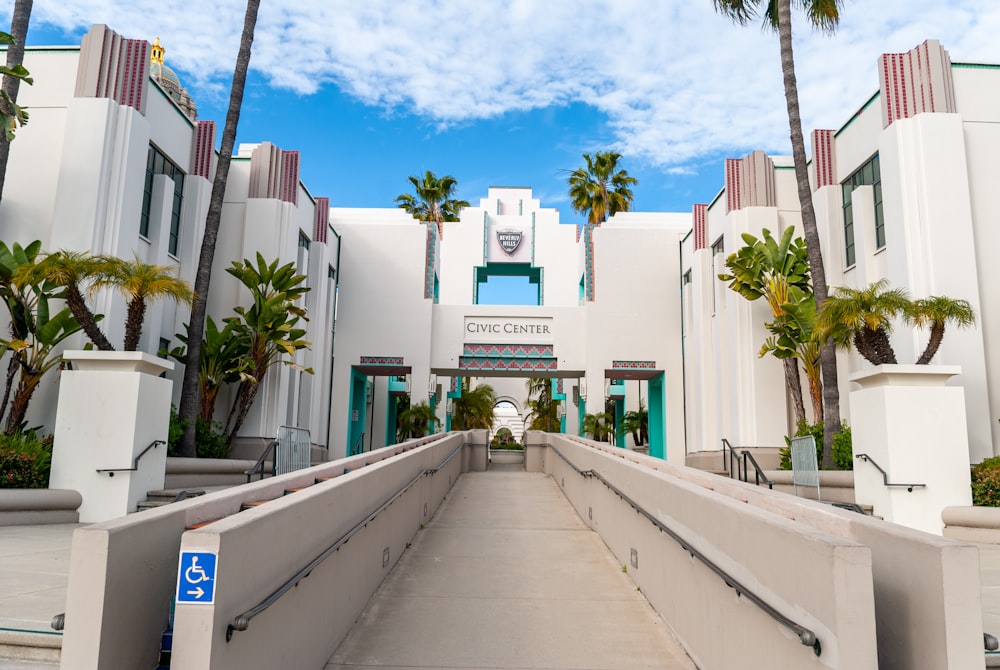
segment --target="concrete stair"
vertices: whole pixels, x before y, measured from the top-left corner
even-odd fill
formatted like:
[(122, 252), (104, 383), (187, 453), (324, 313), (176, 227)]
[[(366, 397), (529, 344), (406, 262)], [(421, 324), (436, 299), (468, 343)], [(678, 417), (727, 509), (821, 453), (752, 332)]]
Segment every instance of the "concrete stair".
[(186, 494), (181, 499), (204, 495), (207, 488), (227, 488), (225, 487), (205, 487), (203, 488), (171, 489), (155, 490), (147, 492), (147, 499), (139, 502), (137, 506), (139, 511), (153, 508), (176, 502), (182, 494)]
[(33, 668), (37, 670), (45, 670), (49, 668), (58, 668), (61, 659), (62, 635), (56, 631), (48, 632), (40, 632), (0, 629), (0, 668), (7, 670), (19, 670)]

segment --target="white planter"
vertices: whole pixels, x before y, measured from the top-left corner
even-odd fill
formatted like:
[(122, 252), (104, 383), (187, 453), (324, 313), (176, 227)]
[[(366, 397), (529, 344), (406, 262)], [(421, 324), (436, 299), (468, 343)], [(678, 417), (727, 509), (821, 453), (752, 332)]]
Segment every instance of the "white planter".
[[(943, 528), (941, 513), (945, 507), (971, 505), (970, 469), (964, 391), (961, 387), (945, 385), (949, 378), (962, 372), (959, 366), (883, 365), (850, 376), (861, 388), (850, 393), (856, 502), (873, 505), (873, 513), (895, 523), (941, 535)], [(865, 453), (886, 472), (885, 478), (873, 464), (856, 457)], [(895, 484), (924, 485), (910, 487)]]
[[(79, 509), (81, 522), (97, 522), (119, 517), (136, 510), (137, 503), (151, 490), (163, 488), (165, 470), (172, 381), (158, 376), (163, 372), (173, 369), (173, 363), (142, 352), (67, 351), (62, 357), (75, 368), (61, 372), (55, 428), (50, 487), (77, 490), (84, 499)], [(150, 449), (136, 461), (136, 457), (155, 440), (160, 440), (164, 443)]]

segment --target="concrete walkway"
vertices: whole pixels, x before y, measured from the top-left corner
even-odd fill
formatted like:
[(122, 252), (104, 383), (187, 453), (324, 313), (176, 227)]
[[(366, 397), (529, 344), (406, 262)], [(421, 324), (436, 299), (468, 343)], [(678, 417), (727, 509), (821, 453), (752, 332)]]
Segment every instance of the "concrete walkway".
[(586, 527), (549, 476), (523, 472), (523, 466), (495, 465), (488, 472), (463, 474), (428, 527), (420, 531), (330, 661), (325, 670), (376, 668), (532, 668), (621, 669), (633, 668), (690, 669), (696, 668), (657, 613), (653, 610), (597, 535)]

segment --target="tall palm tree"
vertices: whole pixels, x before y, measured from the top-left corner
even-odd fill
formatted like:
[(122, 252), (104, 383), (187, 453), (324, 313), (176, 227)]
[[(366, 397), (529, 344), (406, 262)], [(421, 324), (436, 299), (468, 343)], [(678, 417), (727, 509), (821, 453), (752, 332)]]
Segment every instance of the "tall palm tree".
[(958, 300), (940, 296), (933, 296), (914, 301), (909, 319), (917, 325), (930, 327), (930, 336), (926, 348), (916, 362), (918, 364), (928, 364), (936, 353), (943, 339), (946, 323), (950, 321), (955, 323), (960, 328), (969, 327), (975, 324), (975, 313), (970, 303), (964, 300)]
[[(818, 310), (829, 295), (808, 174), (806, 154), (800, 114), (792, 44), (791, 0), (712, 0), (716, 9), (743, 26), (755, 17), (763, 4), (765, 25), (778, 32), (789, 129), (805, 239), (807, 247), (813, 283), (813, 292)], [(832, 454), (833, 437), (840, 431), (840, 407), (835, 344), (829, 340), (823, 343), (821, 350), (821, 364), (823, 376), (824, 424), (823, 468), (833, 469), (834, 465)], [(822, 31), (834, 32), (839, 23), (842, 0), (795, 0), (803, 7), (812, 26)]]
[(398, 207), (403, 209), (421, 221), (437, 223), (438, 233), (442, 232), (443, 222), (452, 222), (459, 221), (460, 209), (471, 206), (469, 202), (454, 198), (457, 181), (452, 175), (446, 175), (440, 178), (428, 169), (422, 179), (415, 176), (407, 177), (414, 189), (414, 193), (404, 193), (395, 198)]
[(20, 84), (22, 80), (29, 84), (33, 83), (22, 64), (23, 60), (25, 40), (28, 29), (33, 0), (15, 0), (13, 10), (9, 38), (1, 41), (8, 44), (5, 67), (0, 69), (0, 73), (4, 74), (0, 94), (0, 117), (5, 123), (5, 132), (0, 132), (0, 200), (2, 196), (9, 154), (10, 140), (13, 135), (13, 121), (23, 125), (27, 120), (27, 115), (16, 104)]
[(179, 420), (186, 421), (184, 434), (179, 447), (180, 456), (196, 457), (195, 438), (196, 416), (199, 410), (199, 385), (198, 380), (201, 342), (204, 334), (211, 275), (228, 176), (245, 87), (260, 0), (247, 0), (245, 19), (231, 87), (229, 104), (221, 142), (194, 287), (195, 294), (188, 329), (189, 343), (178, 412)]
[(571, 172), (568, 181), (572, 207), (576, 212), (587, 215), (588, 224), (599, 225), (618, 212), (629, 211), (635, 202), (631, 187), (638, 183), (637, 179), (628, 175), (626, 170), (617, 166), (622, 154), (612, 151), (606, 151), (593, 154), (583, 153), (587, 168), (579, 168)]
[(114, 288), (124, 296), (127, 302), (127, 312), (123, 350), (128, 351), (136, 351), (141, 335), (148, 302), (166, 298), (190, 304), (194, 296), (189, 283), (177, 277), (177, 266), (146, 264), (136, 255), (132, 261), (110, 256), (101, 257), (100, 275), (93, 284), (92, 290), (108, 287)]

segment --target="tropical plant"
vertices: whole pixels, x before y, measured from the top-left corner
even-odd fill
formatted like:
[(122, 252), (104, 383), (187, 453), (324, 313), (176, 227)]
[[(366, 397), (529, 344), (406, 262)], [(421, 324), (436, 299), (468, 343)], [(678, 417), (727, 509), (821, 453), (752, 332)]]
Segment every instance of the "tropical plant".
[(23, 268), (22, 272), (27, 273), (26, 280), (35, 282), (46, 281), (65, 288), (65, 297), (67, 305), (89, 339), (101, 351), (112, 351), (114, 347), (97, 325), (104, 316), (95, 314), (88, 305), (83, 292), (90, 292), (90, 288), (102, 272), (104, 265), (103, 257), (91, 255), (85, 252), (62, 250), (47, 255), (37, 263)]
[(457, 181), (452, 175), (446, 175), (440, 178), (428, 169), (422, 179), (411, 175), (408, 178), (415, 192), (411, 194), (404, 193), (395, 198), (398, 207), (403, 209), (421, 221), (435, 223), (440, 234), (444, 222), (458, 222), (461, 208), (470, 206), (469, 202), (454, 198)]
[[(24, 248), (15, 243), (9, 248), (0, 241), (0, 294), (10, 315), (10, 339), (0, 338), (0, 354), (11, 353), (3, 399), (0, 403), (0, 417), (7, 411), (5, 433), (11, 434), (22, 430), (29, 402), (45, 373), (60, 364), (61, 357), (54, 350), (66, 339), (81, 329), (67, 306), (53, 314), (49, 301), (63, 298), (65, 293), (56, 291), (57, 287), (45, 281), (35, 282), (24, 278), (32, 276), (25, 268), (35, 263), (40, 250), (40, 242), (36, 241)], [(7, 402), (16, 375), (17, 383), (8, 411)]]
[(984, 460), (971, 468), (971, 482), (973, 506), (983, 506), (1000, 507), (1000, 456), (995, 456)]
[(959, 328), (970, 327), (975, 324), (975, 313), (969, 301), (952, 299), (942, 296), (932, 296), (927, 298), (915, 300), (909, 312), (910, 321), (916, 325), (929, 327), (930, 333), (927, 346), (915, 364), (928, 364), (936, 353), (943, 339), (946, 322), (953, 322)]
[(440, 423), (433, 408), (428, 405), (425, 400), (415, 405), (411, 405), (398, 414), (397, 425), (397, 439), (401, 442), (407, 439), (425, 436)]
[(196, 455), (195, 440), (196, 423), (193, 419), (199, 411), (200, 397), (198, 380), (201, 342), (204, 334), (211, 275), (228, 176), (245, 87), (260, 0), (248, 0), (231, 88), (228, 109), (216, 162), (216, 168), (194, 286), (194, 293), (188, 330), (189, 339), (188, 354), (183, 376), (179, 412), (180, 418), (186, 421), (184, 434), (180, 448), (181, 455), (190, 457)]
[[(829, 296), (825, 270), (813, 201), (800, 114), (792, 43), (791, 0), (713, 0), (715, 8), (741, 25), (747, 25), (763, 7), (764, 25), (778, 33), (786, 105), (802, 222), (812, 280), (812, 290), (818, 310)], [(833, 439), (840, 426), (840, 405), (835, 344), (828, 340), (821, 340), (821, 362), (823, 389), (823, 415), (825, 427), (823, 461), (824, 467), (833, 467), (832, 454)], [(796, 0), (804, 9), (810, 23), (813, 27), (825, 32), (833, 32), (839, 23), (842, 0)]]
[(127, 309), (123, 349), (127, 351), (135, 351), (140, 341), (148, 302), (166, 298), (189, 304), (193, 299), (193, 293), (189, 284), (177, 276), (177, 268), (173, 266), (149, 264), (142, 262), (136, 254), (132, 262), (112, 256), (100, 257), (101, 263), (100, 274), (94, 282), (93, 289), (110, 287), (121, 293), (126, 299)]
[(33, 0), (14, 0), (10, 34), (0, 32), (0, 44), (7, 44), (6, 64), (0, 67), (0, 75), (4, 75), (0, 89), (0, 126), (3, 130), (0, 134), (0, 199), (2, 196), (9, 155), (10, 142), (14, 137), (16, 125), (25, 125), (29, 119), (25, 109), (16, 104), (21, 81), (31, 85), (33, 81), (28, 72), (23, 66), (25, 40), (28, 29)]
[(628, 175), (626, 170), (617, 166), (622, 155), (614, 151), (605, 151), (592, 154), (586, 153), (582, 154), (587, 166), (572, 171), (568, 179), (569, 193), (574, 211), (587, 215), (587, 222), (592, 225), (599, 225), (618, 212), (630, 211), (635, 201), (631, 188), (637, 184), (638, 180)]
[[(833, 458), (835, 469), (844, 470), (853, 470), (852, 432), (850, 426), (842, 423), (841, 429), (834, 438)], [(796, 437), (812, 435), (816, 443), (817, 463), (822, 463), (822, 456), (824, 427), (821, 421), (810, 425), (807, 421), (802, 421), (797, 424)], [(780, 460), (778, 470), (792, 470), (790, 447), (790, 438), (785, 437), (786, 447), (779, 450)], [(821, 469), (831, 469), (822, 466)]]
[[(221, 331), (210, 315), (206, 320), (205, 336), (201, 345), (198, 377), (199, 387), (199, 416), (203, 421), (211, 422), (215, 414), (215, 407), (218, 394), (224, 384), (237, 382), (245, 378), (245, 371), (249, 363), (246, 356), (248, 344), (243, 331), (238, 331), (233, 323), (225, 323)], [(179, 346), (167, 353), (180, 362), (186, 361), (186, 346)], [(187, 335), (177, 333), (176, 337), (186, 345)], [(183, 431), (177, 440), (178, 448), (183, 435)]]
[(623, 418), (622, 430), (632, 434), (633, 440), (635, 446), (641, 446), (648, 443), (648, 412), (641, 399), (637, 410), (631, 410), (626, 412)]
[(913, 306), (904, 289), (890, 289), (887, 279), (881, 279), (863, 289), (839, 287), (824, 305), (817, 318), (817, 327), (822, 337), (831, 337), (843, 346), (853, 345), (859, 354), (874, 365), (898, 363), (889, 338), (895, 318), (906, 316)]
[(236, 436), (252, 406), (267, 371), (275, 364), (281, 363), (312, 374), (312, 369), (303, 369), (292, 361), (282, 359), (283, 354), (293, 357), (298, 350), (308, 348), (310, 343), (302, 339), (307, 331), (297, 326), (300, 319), (306, 319), (306, 310), (296, 303), (309, 289), (304, 286), (305, 275), (296, 275), (293, 262), (278, 267), (278, 260), (268, 263), (259, 252), (255, 263), (246, 259), (241, 263), (234, 262), (226, 271), (238, 280), (250, 292), (251, 302), (250, 307), (238, 306), (233, 309), (238, 316), (225, 319), (237, 336), (246, 339), (246, 365), (244, 377), (239, 384), (234, 402), (225, 429), (230, 445)]
[(525, 403), (529, 410), (528, 416), (529, 420), (528, 430), (538, 430), (550, 432), (559, 432), (561, 424), (559, 413), (560, 401), (552, 398), (551, 386), (552, 380), (548, 378), (529, 378), (526, 383), (529, 398)]
[(471, 389), (471, 378), (463, 377), (461, 381), (461, 396), (453, 400), (453, 407), (451, 425), (452, 429), (458, 431), (474, 429), (491, 429), (494, 421), (494, 407), (496, 403), (496, 397), (494, 389), (489, 384), (480, 384)]
[[(717, 275), (720, 280), (729, 282), (729, 288), (752, 302), (763, 297), (771, 309), (774, 320), (766, 325), (773, 334), (759, 354), (771, 353), (782, 361), (786, 385), (792, 401), (796, 421), (805, 420), (805, 413), (797, 362), (800, 342), (795, 337), (809, 335), (791, 327), (779, 328), (780, 319), (785, 315), (785, 305), (791, 302), (790, 291), (794, 290), (812, 300), (809, 278), (808, 256), (804, 241), (800, 238), (793, 238), (794, 228), (789, 226), (777, 241), (766, 228), (762, 230), (762, 240), (748, 233), (741, 235), (745, 245), (725, 259), (729, 272)], [(822, 416), (821, 406), (816, 416)]]
[(53, 441), (51, 436), (40, 438), (34, 430), (27, 430), (8, 435), (0, 435), (0, 488), (48, 488)]
[[(198, 458), (226, 458), (232, 447), (224, 433), (222, 423), (210, 421), (198, 416), (196, 420), (196, 454)], [(171, 405), (170, 420), (168, 431), (168, 455), (174, 457), (179, 456), (179, 445), (184, 433), (184, 426), (177, 413), (176, 407)]]
[[(789, 290), (787, 298), (790, 301), (782, 305), (783, 313), (768, 325), (773, 335), (766, 339), (758, 355), (763, 356), (769, 353), (780, 359), (795, 359), (802, 364), (808, 382), (814, 419), (818, 421), (822, 418), (823, 410), (820, 344), (815, 326), (816, 318), (816, 306), (812, 295), (804, 292), (793, 286)], [(803, 416), (795, 418), (797, 422), (806, 420)], [(795, 379), (797, 385), (798, 376), (796, 371)]]
[(583, 421), (583, 429), (584, 433), (596, 441), (613, 443), (615, 435), (614, 416), (611, 412), (601, 412), (603, 413), (585, 414)]

